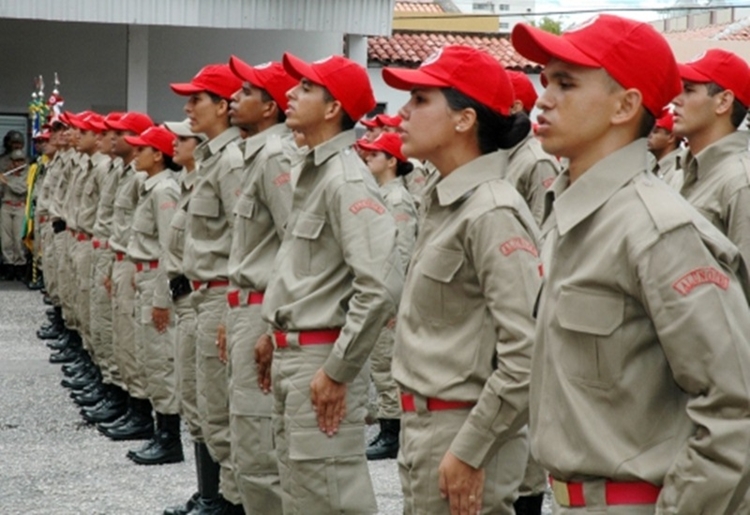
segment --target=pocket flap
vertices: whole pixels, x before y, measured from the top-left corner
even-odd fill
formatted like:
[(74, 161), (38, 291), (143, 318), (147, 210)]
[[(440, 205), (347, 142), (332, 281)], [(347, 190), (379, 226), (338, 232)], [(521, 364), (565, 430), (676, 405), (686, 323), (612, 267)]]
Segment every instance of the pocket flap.
[(214, 198), (195, 197), (190, 200), (189, 211), (193, 214), (201, 216), (214, 218), (219, 216), (220, 212), (220, 204), (218, 199)]
[(253, 217), (255, 209), (255, 201), (242, 195), (238, 200), (236, 204), (235, 203), (234, 214), (235, 214), (244, 218), (250, 219)]
[(334, 436), (330, 437), (316, 428), (304, 430), (292, 430), (290, 435), (289, 456), (291, 460), (312, 460), (357, 455), (363, 455), (365, 451), (363, 427), (340, 427), (338, 432)]
[(420, 259), (419, 267), (423, 275), (442, 283), (449, 283), (455, 276), (460, 269), (464, 261), (464, 256), (461, 252), (433, 247), (426, 247)]
[(135, 204), (131, 198), (122, 196), (117, 196), (114, 203), (115, 207), (123, 208), (127, 210), (131, 210), (134, 208)]
[(170, 223), (170, 227), (176, 230), (181, 231), (185, 230), (186, 222), (186, 216), (182, 210), (178, 210), (172, 218)]
[(138, 232), (147, 234), (151, 235), (156, 233), (156, 225), (152, 222), (154, 221), (144, 217), (134, 217), (133, 224), (133, 229)]
[(566, 329), (595, 335), (604, 336), (612, 334), (623, 322), (625, 301), (623, 295), (617, 293), (569, 287), (563, 287), (557, 304), (557, 317), (561, 326)]
[(317, 239), (320, 235), (325, 224), (325, 218), (311, 213), (306, 213), (302, 212), (299, 216), (292, 233), (294, 236), (306, 239)]

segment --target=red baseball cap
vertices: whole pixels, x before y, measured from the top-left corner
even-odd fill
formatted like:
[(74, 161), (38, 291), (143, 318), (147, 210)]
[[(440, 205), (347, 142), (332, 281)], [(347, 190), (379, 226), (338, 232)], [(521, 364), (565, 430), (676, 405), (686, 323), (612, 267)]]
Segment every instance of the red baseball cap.
[(44, 131), (33, 135), (32, 139), (37, 140), (49, 140), (50, 138), (50, 132), (46, 130)]
[(235, 75), (227, 64), (212, 64), (204, 67), (197, 73), (189, 83), (174, 83), (170, 84), (171, 89), (179, 95), (187, 96), (205, 91), (215, 94), (224, 99), (230, 99), (233, 94), (241, 88), (241, 80)]
[(134, 147), (143, 147), (150, 146), (171, 157), (173, 156), (174, 150), (173, 146), (176, 135), (170, 131), (163, 127), (157, 126), (152, 126), (138, 136), (126, 136), (125, 141), (130, 145)]
[(111, 129), (106, 124), (107, 120), (111, 121), (115, 121), (120, 119), (126, 113), (120, 112), (112, 112), (103, 117), (94, 121), (92, 121), (92, 125), (96, 127), (99, 132), (104, 132)]
[(442, 48), (422, 62), (418, 69), (384, 68), (382, 74), (386, 83), (392, 87), (402, 90), (410, 90), (416, 87), (424, 87), (453, 88), (496, 112), (508, 116), (514, 100), (514, 92), (507, 73), (498, 61), (485, 52), (471, 47), (459, 45), (450, 45)]
[(669, 132), (673, 132), (674, 120), (674, 116), (672, 112), (668, 109), (664, 109), (661, 117), (656, 120), (655, 127), (659, 128), (663, 128)]
[(521, 102), (525, 111), (530, 112), (532, 111), (538, 98), (538, 95), (531, 81), (525, 73), (511, 70), (506, 70), (509, 76), (514, 90), (516, 100), (522, 101)]
[(139, 134), (143, 132), (154, 125), (153, 122), (149, 116), (145, 114), (137, 112), (127, 112), (118, 119), (113, 119), (105, 118), (105, 125), (110, 129), (118, 131), (130, 131), (134, 133)]
[(364, 142), (358, 143), (359, 147), (368, 151), (381, 151), (391, 155), (401, 162), (406, 162), (407, 158), (402, 153), (401, 148), (403, 143), (401, 137), (396, 133), (383, 132), (373, 142)]
[(361, 124), (370, 129), (380, 127), (380, 124), (378, 120), (378, 116), (368, 119), (361, 119), (360, 122)]
[(282, 111), (286, 110), (288, 106), (288, 101), (286, 94), (290, 89), (296, 85), (298, 81), (287, 73), (280, 62), (270, 62), (253, 67), (234, 55), (230, 59), (229, 65), (234, 74), (242, 80), (246, 81), (254, 86), (264, 90), (272, 97)]
[(704, 83), (713, 82), (725, 89), (733, 92), (737, 100), (745, 107), (750, 106), (750, 67), (744, 60), (733, 53), (722, 49), (711, 49), (700, 54), (687, 63), (678, 65), (680, 76), (685, 80), (697, 83)]
[(395, 128), (400, 126), (402, 119), (399, 115), (390, 116), (385, 114), (381, 114), (376, 116), (381, 126), (386, 127), (391, 127)]
[(682, 91), (678, 69), (672, 52), (665, 38), (649, 24), (611, 15), (600, 14), (558, 36), (525, 24), (517, 24), (512, 31), (512, 43), (519, 53), (530, 60), (545, 65), (553, 58), (575, 65), (594, 68), (602, 68), (624, 88), (635, 88), (641, 92), (644, 107), (655, 116), (660, 116), (663, 107)]
[(344, 111), (356, 122), (376, 106), (375, 97), (366, 70), (360, 65), (344, 57), (335, 55), (310, 63), (304, 61), (287, 52), (283, 56), (283, 65), (288, 74), (298, 81), (305, 78), (326, 88), (336, 100), (340, 102)]

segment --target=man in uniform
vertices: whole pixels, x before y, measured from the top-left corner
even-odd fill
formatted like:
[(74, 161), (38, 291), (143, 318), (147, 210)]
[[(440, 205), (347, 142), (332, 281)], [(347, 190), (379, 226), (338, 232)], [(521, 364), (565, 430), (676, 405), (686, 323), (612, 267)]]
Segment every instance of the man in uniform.
[(213, 499), (201, 500), (205, 505), (219, 513), (244, 513), (230, 455), (228, 380), (226, 365), (220, 360), (217, 342), (219, 327), (227, 312), (227, 263), (230, 250), (234, 207), (240, 192), (243, 158), (237, 145), (240, 135), (239, 128), (230, 127), (229, 112), (230, 97), (241, 87), (241, 82), (225, 63), (205, 66), (189, 83), (170, 84), (176, 94), (189, 97), (185, 107), (193, 131), (205, 133), (208, 139), (196, 149), (197, 176), (188, 209), (183, 260), (184, 274), (190, 280), (193, 291), (191, 301), (196, 312), (196, 333), (198, 409), (202, 420), (202, 432), (211, 455), (220, 466), (220, 495)]
[(364, 423), (369, 371), (365, 364), (380, 331), (394, 312), (404, 282), (396, 246), (396, 224), (382, 202), (373, 178), (353, 149), (355, 122), (376, 105), (367, 74), (361, 66), (338, 55), (308, 64), (287, 53), (282, 60), (286, 71), (301, 82), (288, 92), (287, 126), (301, 133), (309, 149), (292, 178), (294, 193), (286, 231), (274, 265), (262, 307), (263, 318), (273, 327), (276, 350), (273, 356), (274, 425), (286, 514), (376, 513), (377, 509), (364, 451)]
[(295, 146), (290, 131), (284, 123), (287, 105), (286, 92), (297, 83), (278, 62), (252, 67), (233, 55), (229, 65), (242, 82), (242, 88), (234, 94), (230, 112), (231, 122), (252, 136), (239, 143), (245, 162), (241, 194), (234, 210), (235, 217), (228, 266), (230, 288), (227, 294), (226, 340), (229, 363), (229, 387), (231, 456), (238, 485), (246, 514), (262, 506), (265, 515), (282, 514), (282, 501), (278, 463), (273, 445), (272, 430), (273, 397), (270, 392), (261, 390), (256, 369), (254, 348), (257, 341), (268, 329), (261, 316), (261, 305), (275, 257), (278, 251), (291, 204), (291, 155)]
[(680, 147), (680, 140), (673, 131), (674, 121), (674, 116), (669, 109), (665, 109), (662, 114), (656, 121), (655, 125), (648, 138), (648, 149), (653, 159), (652, 172), (679, 192), (683, 182), (683, 172), (681, 166), (681, 155), (683, 151)]
[(750, 66), (738, 56), (725, 50), (712, 49), (693, 61), (680, 66), (680, 74), (683, 80), (683, 90), (674, 100), (675, 109), (674, 132), (687, 138), (689, 149), (685, 156), (683, 164), (684, 182), (679, 192), (702, 214), (738, 247), (746, 263), (750, 263), (750, 167), (750, 132), (737, 130), (746, 117), (750, 103)]
[(26, 259), (26, 253), (22, 240), (22, 234), (25, 218), (28, 167), (26, 157), (23, 150), (14, 150), (10, 153), (6, 168), (0, 171), (0, 196), (2, 200), (2, 206), (0, 210), (0, 219), (2, 230), (2, 255), (6, 268), (6, 278), (22, 280)]
[(590, 513), (622, 514), (735, 513), (749, 482), (750, 419), (747, 414), (750, 389), (750, 311), (738, 276), (742, 262), (737, 248), (647, 168), (646, 139), (663, 107), (680, 92), (679, 72), (668, 43), (650, 25), (609, 15), (600, 15), (558, 37), (521, 23), (513, 29), (512, 43), (524, 57), (545, 65), (546, 90), (536, 105), (541, 111), (537, 133), (546, 152), (569, 158), (569, 167), (548, 190), (542, 257), (545, 281), (539, 300), (530, 392), (531, 453), (550, 474), (557, 514), (568, 515)]

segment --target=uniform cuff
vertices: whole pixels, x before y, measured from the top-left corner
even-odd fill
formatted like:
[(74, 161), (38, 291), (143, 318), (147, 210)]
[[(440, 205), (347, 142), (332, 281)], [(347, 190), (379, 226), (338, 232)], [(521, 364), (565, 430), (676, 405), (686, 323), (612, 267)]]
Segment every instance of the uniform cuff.
[(449, 449), (458, 459), (477, 469), (482, 468), (489, 456), (491, 450), (496, 442), (495, 436), (486, 431), (474, 428), (467, 419), (453, 440)]
[(354, 380), (361, 370), (361, 366), (356, 365), (346, 361), (335, 355), (333, 349), (322, 367), (325, 373), (332, 379), (340, 383), (349, 383)]

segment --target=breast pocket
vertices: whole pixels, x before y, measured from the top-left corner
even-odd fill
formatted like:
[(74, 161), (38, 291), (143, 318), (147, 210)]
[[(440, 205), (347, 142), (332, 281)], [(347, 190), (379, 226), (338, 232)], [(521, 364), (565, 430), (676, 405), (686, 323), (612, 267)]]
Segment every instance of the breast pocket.
[(186, 214), (183, 209), (176, 210), (174, 215), (170, 222), (171, 241), (170, 248), (177, 249), (184, 249), (184, 237), (186, 222)]
[(157, 228), (152, 212), (140, 211), (137, 211), (133, 221), (133, 230), (151, 236), (157, 235)]
[(293, 261), (296, 272), (302, 275), (313, 275), (321, 272), (325, 266), (326, 260), (326, 251), (321, 238), (326, 222), (324, 217), (316, 214), (303, 212), (299, 216), (292, 233), (296, 240), (295, 244)]
[(192, 222), (192, 229), (194, 237), (198, 239), (211, 239), (221, 237), (217, 229), (217, 234), (212, 234), (212, 226), (215, 231), (218, 225), (221, 209), (220, 202), (218, 198), (194, 197), (189, 204), (189, 212), (193, 217)]
[(462, 284), (457, 280), (457, 276), (464, 263), (464, 256), (462, 252), (434, 247), (427, 247), (422, 253), (416, 268), (413, 296), (408, 301), (412, 303), (423, 318), (439, 325), (443, 325), (457, 322), (464, 317), (468, 304)]
[(565, 331), (565, 345), (561, 358), (561, 364), (569, 379), (595, 388), (609, 389), (620, 379), (622, 368), (623, 343), (622, 339), (625, 304), (624, 295), (618, 293), (568, 287), (563, 287), (557, 305), (557, 318), (560, 325)]

